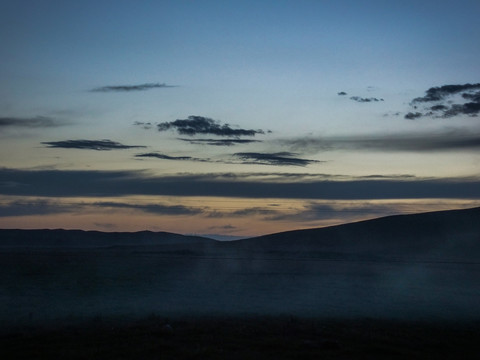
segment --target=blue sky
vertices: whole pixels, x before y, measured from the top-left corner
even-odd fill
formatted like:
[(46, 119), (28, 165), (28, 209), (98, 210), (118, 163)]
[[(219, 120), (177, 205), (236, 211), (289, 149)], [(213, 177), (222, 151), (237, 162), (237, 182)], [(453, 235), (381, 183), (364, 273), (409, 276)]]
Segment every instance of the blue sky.
[[(388, 214), (474, 206), (479, 204), (478, 192), (480, 127), (478, 112), (480, 34), (479, 1), (50, 1), (13, 1), (0, 3), (0, 39), (3, 54), (0, 77), (0, 227), (59, 227), (110, 230), (165, 230), (183, 233), (250, 235), (294, 228), (321, 226)], [(56, 179), (75, 182), (90, 179), (92, 187), (83, 192), (45, 191), (44, 187)], [(173, 180), (186, 186), (176, 191), (140, 191), (147, 181), (161, 187)], [(288, 188), (328, 188), (335, 181), (333, 195), (318, 190), (280, 193), (278, 184), (289, 184)], [(114, 193), (101, 190), (97, 181), (111, 181), (111, 187), (125, 186)], [(369, 181), (363, 196), (351, 195), (362, 181)], [(258, 189), (269, 184), (275, 191), (261, 199)], [(393, 191), (375, 194), (377, 182)], [(427, 89), (438, 87), (436, 99), (427, 98)], [(251, 188), (244, 192), (214, 189)], [(239, 135), (239, 130), (254, 131), (254, 135)], [(422, 186), (425, 182), (437, 190), (428, 191)], [(457, 88), (441, 88), (446, 85), (461, 85)], [(124, 177), (137, 180), (126, 183)], [(462, 186), (470, 192), (458, 192)]]

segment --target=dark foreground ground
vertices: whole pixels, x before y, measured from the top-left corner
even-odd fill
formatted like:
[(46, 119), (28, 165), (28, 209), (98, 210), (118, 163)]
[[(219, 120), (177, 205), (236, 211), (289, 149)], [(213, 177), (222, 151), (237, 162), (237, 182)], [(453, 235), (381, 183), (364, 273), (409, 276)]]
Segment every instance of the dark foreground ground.
[(364, 319), (360, 320), (314, 319), (287, 317), (214, 317), (168, 319), (152, 316), (139, 320), (117, 320), (97, 318), (82, 324), (26, 327), (0, 333), (0, 359), (277, 359), (480, 359), (480, 321), (448, 322), (426, 322)]

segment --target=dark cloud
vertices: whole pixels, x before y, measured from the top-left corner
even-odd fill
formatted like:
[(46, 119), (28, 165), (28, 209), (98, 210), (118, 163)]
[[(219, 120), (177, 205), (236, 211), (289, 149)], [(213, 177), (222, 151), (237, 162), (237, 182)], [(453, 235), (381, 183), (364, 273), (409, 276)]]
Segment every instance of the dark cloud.
[(102, 140), (70, 140), (47, 142), (41, 142), (51, 148), (77, 149), (83, 149), (103, 151), (112, 150), (122, 149), (139, 148), (145, 148), (145, 146), (132, 145), (125, 145), (118, 142), (111, 141), (111, 140), (104, 139)]
[(162, 215), (193, 215), (203, 213), (204, 209), (187, 207), (180, 205), (148, 204), (136, 204), (117, 202), (106, 202), (86, 203), (82, 202), (76, 203), (64, 203), (60, 201), (46, 200), (40, 200), (34, 199), (32, 200), (19, 200), (8, 202), (4, 204), (0, 204), (0, 217), (17, 216), (42, 215), (65, 213), (90, 211), (96, 208), (101, 208), (103, 212), (104, 208), (115, 209), (123, 209), (132, 210)]
[[(410, 119), (428, 116), (448, 118), (460, 115), (477, 116), (480, 112), (480, 91), (473, 91), (480, 89), (480, 83), (475, 84), (453, 85), (446, 85), (439, 87), (433, 87), (427, 90), (425, 96), (416, 98), (412, 100), (411, 104), (415, 110), (423, 103), (438, 102), (440, 103), (425, 109), (425, 110), (430, 110), (424, 113), (416, 112), (416, 117), (407, 117), (411, 112), (406, 115), (405, 118)], [(469, 101), (465, 103), (457, 103), (451, 104), (455, 99), (453, 96), (461, 93), (462, 98)]]
[(103, 197), (135, 195), (199, 196), (262, 198), (334, 199), (393, 199), (416, 198), (480, 198), (480, 179), (375, 179), (327, 180), (323, 177), (317, 179), (313, 176), (289, 176), (270, 179), (266, 176), (261, 180), (250, 173), (244, 177), (239, 174), (181, 174), (169, 176), (152, 176), (145, 172), (133, 171), (97, 171), (25, 170), (0, 168), (0, 195), (59, 197), (86, 197), (90, 196)]
[(199, 134), (207, 134), (230, 137), (250, 136), (254, 136), (257, 134), (264, 134), (264, 130), (238, 129), (231, 128), (229, 124), (222, 125), (212, 119), (200, 116), (190, 116), (186, 119), (178, 119), (172, 122), (164, 122), (157, 125), (158, 131), (164, 131), (172, 129), (183, 135), (187, 135), (191, 136)]
[(340, 96), (344, 96), (348, 94), (347, 93), (343, 91), (336, 93)]
[(296, 157), (297, 154), (288, 152), (268, 153), (245, 152), (233, 154), (236, 156), (244, 160), (248, 164), (270, 165), (289, 166), (306, 166), (312, 163), (317, 163), (321, 161), (314, 160), (304, 159)]
[(442, 105), (435, 105), (429, 108), (431, 109), (429, 110), (434, 111), (443, 111), (448, 109), (448, 106)]
[(261, 142), (260, 140), (240, 139), (191, 139), (179, 138), (179, 140), (183, 141), (188, 142), (191, 144), (214, 145), (212, 146), (230, 146), (238, 144), (245, 144), (257, 142)]
[(260, 207), (253, 207), (249, 208), (245, 208), (233, 211), (211, 211), (206, 215), (210, 218), (219, 218), (232, 217), (239, 218), (237, 217), (259, 216), (263, 217), (268, 216), (273, 216), (279, 213), (278, 210)]
[(145, 84), (132, 85), (128, 85), (108, 86), (98, 87), (90, 90), (90, 92), (125, 92), (140, 91), (144, 91), (153, 89), (158, 88), (171, 88), (177, 86), (168, 85), (164, 83), (143, 83)]
[(55, 214), (76, 211), (76, 207), (67, 204), (63, 204), (56, 201), (46, 200), (16, 200), (4, 204), (0, 204), (0, 217), (18, 216), (41, 215)]
[(236, 217), (241, 216), (271, 216), (278, 213), (280, 211), (276, 210), (267, 208), (258, 207), (254, 207), (252, 208), (248, 208), (237, 210), (230, 214)]
[(89, 205), (96, 207), (116, 209), (129, 209), (143, 212), (147, 213), (151, 213), (161, 215), (192, 215), (199, 214), (203, 212), (203, 210), (198, 208), (187, 207), (180, 205), (174, 205), (152, 204), (133, 204), (129, 203), (109, 202), (99, 202)]
[(387, 175), (371, 174), (373, 175), (358, 176), (357, 179), (403, 179), (408, 179), (412, 180), (416, 178), (414, 175), (405, 174), (393, 175)]
[(288, 166), (305, 166), (311, 163), (319, 162), (321, 161), (314, 160), (302, 159), (294, 156), (297, 154), (287, 152), (271, 153), (257, 153), (253, 152), (237, 153), (233, 154), (234, 157), (241, 159), (241, 161), (235, 160), (214, 160), (207, 158), (198, 158), (187, 156), (171, 156), (154, 152), (152, 153), (147, 153), (135, 155), (137, 158), (145, 157), (156, 158), (164, 160), (193, 161), (202, 162), (207, 162), (229, 164), (246, 164), (265, 165)]
[(405, 119), (409, 119), (410, 120), (418, 118), (423, 116), (425, 115), (419, 112), (414, 112), (416, 113), (410, 112), (408, 113), (404, 116)]
[[(260, 182), (265, 181), (281, 182), (298, 181), (308, 181), (331, 180), (347, 180), (352, 178), (344, 175), (342, 175), (315, 173), (304, 173), (272, 172), (227, 172), (225, 173), (209, 173), (208, 175), (212, 180), (221, 181), (256, 181)], [(199, 176), (203, 178), (204, 174)], [(34, 171), (38, 169), (30, 169)]]
[(480, 89), (480, 83), (475, 84), (453, 85), (446, 85), (438, 87), (433, 87), (427, 90), (425, 96), (416, 98), (412, 101), (413, 103), (426, 102), (430, 102), (443, 100), (451, 95), (452, 95), (468, 90), (473, 90)]
[(36, 128), (42, 128), (55, 127), (63, 125), (62, 123), (57, 120), (53, 118), (41, 116), (29, 118), (5, 117), (0, 117), (0, 132), (2, 128), (11, 127)]
[(315, 153), (320, 151), (339, 150), (394, 151), (411, 151), (418, 152), (441, 151), (475, 150), (480, 148), (480, 135), (473, 132), (455, 131), (449, 131), (436, 134), (410, 134), (359, 136), (351, 136), (324, 138), (300, 138), (296, 139), (282, 140), (281, 143), (296, 151), (311, 153)]
[(476, 103), (480, 103), (480, 91), (478, 91), (474, 93), (463, 93), (462, 96), (463, 98), (468, 100), (472, 100)]
[(372, 97), (370, 98), (364, 98), (357, 96), (353, 96), (349, 98), (354, 101), (363, 103), (366, 102), (375, 102), (384, 101), (384, 99), (380, 99)]
[(452, 117), (454, 116), (463, 114), (467, 115), (476, 116), (480, 111), (480, 102), (468, 102), (470, 103), (460, 104), (454, 104), (447, 110), (445, 110), (443, 116), (449, 118), (447, 117)]
[(188, 156), (171, 156), (158, 153), (146, 153), (142, 154), (138, 154), (134, 156), (137, 157), (148, 157), (161, 159), (166, 160), (192, 161), (209, 162), (212, 160), (208, 159), (204, 159), (196, 158)]

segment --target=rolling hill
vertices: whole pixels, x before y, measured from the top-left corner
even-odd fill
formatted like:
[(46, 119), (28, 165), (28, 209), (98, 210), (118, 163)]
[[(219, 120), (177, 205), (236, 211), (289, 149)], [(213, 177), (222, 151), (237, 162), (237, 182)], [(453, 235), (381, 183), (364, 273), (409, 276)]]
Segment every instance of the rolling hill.
[(0, 248), (61, 249), (123, 248), (132, 250), (153, 251), (167, 250), (177, 252), (188, 251), (190, 255), (208, 256), (263, 257), (267, 256), (324, 258), (373, 259), (408, 259), (466, 261), (480, 261), (480, 207), (462, 210), (454, 210), (405, 215), (397, 215), (329, 227), (290, 231), (228, 242), (223, 242), (197, 236), (188, 236), (164, 232), (107, 232), (72, 230), (32, 230), (0, 229)]
[(480, 207), (463, 210), (454, 210), (405, 215), (399, 215), (391, 216), (330, 227), (291, 231), (267, 235), (238, 241), (233, 245), (245, 251), (267, 251), (290, 252), (300, 255), (308, 256), (340, 253), (360, 256), (413, 258), (452, 259), (467, 259), (480, 261)]
[(129, 246), (150, 246), (163, 245), (182, 244), (186, 246), (197, 244), (214, 242), (213, 240), (202, 237), (194, 236), (188, 236), (165, 232), (153, 232), (149, 231), (133, 232), (107, 232), (57, 229), (50, 230), (48, 229), (28, 230), (12, 229), (0, 229), (0, 247), (15, 248), (99, 248)]

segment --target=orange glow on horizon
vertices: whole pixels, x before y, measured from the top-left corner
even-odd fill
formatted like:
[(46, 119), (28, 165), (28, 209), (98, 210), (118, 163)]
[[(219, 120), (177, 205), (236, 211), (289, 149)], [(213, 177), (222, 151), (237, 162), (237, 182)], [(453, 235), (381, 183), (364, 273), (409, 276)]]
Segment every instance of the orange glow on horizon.
[[(144, 230), (173, 232), (183, 234), (212, 234), (238, 236), (254, 236), (305, 228), (324, 227), (396, 214), (404, 214), (480, 206), (480, 201), (470, 200), (432, 199), (360, 201), (313, 201), (282, 199), (195, 198), (171, 197), (127, 197), (114, 199), (72, 198), (55, 200), (52, 206), (63, 206), (67, 210), (56, 213), (5, 217), (0, 217), (0, 227), (29, 229), (54, 228), (131, 232)], [(5, 196), (0, 201), (0, 206), (5, 206), (14, 199)], [(31, 199), (22, 200), (32, 202), (46, 200), (37, 198)], [(178, 211), (181, 213), (169, 214), (168, 211)], [(15, 201), (21, 201), (16, 196)]]

